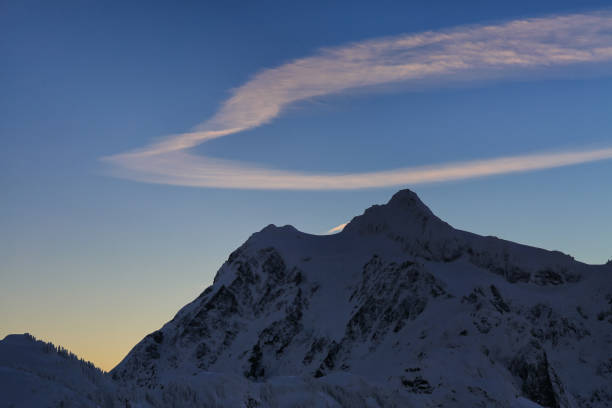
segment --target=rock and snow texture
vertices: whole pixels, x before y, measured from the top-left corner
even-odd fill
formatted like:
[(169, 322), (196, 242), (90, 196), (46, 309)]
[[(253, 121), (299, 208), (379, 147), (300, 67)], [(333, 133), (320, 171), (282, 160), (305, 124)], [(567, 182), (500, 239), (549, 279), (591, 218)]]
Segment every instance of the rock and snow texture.
[(282, 407), (289, 406), (404, 407), (451, 406), (514, 407), (612, 407), (612, 265), (590, 266), (577, 262), (569, 256), (457, 230), (436, 217), (411, 190), (399, 191), (386, 205), (373, 206), (351, 221), (341, 233), (329, 236), (308, 235), (289, 227), (267, 226), (232, 253), (217, 274), (214, 283), (159, 330), (145, 337), (110, 374), (118, 396), (131, 399), (132, 406), (181, 406)]

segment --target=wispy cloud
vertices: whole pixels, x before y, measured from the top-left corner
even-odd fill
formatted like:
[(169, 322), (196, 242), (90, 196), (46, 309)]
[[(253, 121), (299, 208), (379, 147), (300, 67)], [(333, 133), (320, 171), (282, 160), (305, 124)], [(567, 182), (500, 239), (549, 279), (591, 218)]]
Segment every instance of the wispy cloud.
[(340, 232), (348, 225), (348, 221), (347, 223), (344, 223), (332, 228), (325, 233), (327, 234), (332, 234)]
[(262, 71), (245, 84), (237, 88), (216, 114), (191, 132), (171, 136), (141, 149), (104, 158), (110, 164), (114, 175), (140, 181), (191, 186), (264, 189), (351, 189), (454, 180), (496, 174), (549, 168), (612, 158), (612, 149), (536, 154), (377, 172), (343, 174), (309, 173), (275, 170), (248, 164), (192, 154), (189, 149), (208, 140), (233, 134), (266, 124), (281, 114), (289, 104), (315, 97), (337, 93), (356, 88), (393, 83), (415, 83), (423, 80), (446, 81), (494, 75), (498, 77), (536, 69), (612, 61), (612, 13), (600, 12), (520, 20), (494, 25), (465, 27), (447, 31), (430, 32), (377, 39), (321, 50), (312, 56), (295, 60), (279, 67)]
[[(417, 184), (457, 180), (509, 173), (523, 172), (577, 164), (608, 159), (612, 159), (612, 148), (591, 150), (549, 153), (502, 157), (497, 158), (399, 169), (386, 171), (342, 174), (292, 172), (245, 166), (238, 162), (220, 160), (192, 155), (182, 152), (167, 153), (148, 157), (144, 156), (135, 156), (129, 160), (131, 174), (122, 169), (120, 175), (138, 181), (198, 187), (220, 187), (242, 189), (282, 189), (305, 190), (341, 190)], [(157, 173), (151, 173), (153, 168)]]

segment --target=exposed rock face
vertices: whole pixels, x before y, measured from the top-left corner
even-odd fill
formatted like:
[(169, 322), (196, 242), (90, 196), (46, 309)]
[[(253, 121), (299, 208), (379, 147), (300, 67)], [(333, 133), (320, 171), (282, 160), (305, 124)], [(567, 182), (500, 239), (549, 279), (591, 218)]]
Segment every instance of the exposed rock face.
[(144, 406), (209, 406), (258, 407), (314, 406), (345, 407), (475, 406), (486, 407), (611, 407), (612, 399), (612, 265), (587, 266), (566, 255), (457, 230), (436, 217), (411, 190), (399, 191), (386, 205), (374, 206), (352, 220), (340, 234), (314, 237), (289, 227), (266, 226), (231, 254), (217, 274), (212, 285), (159, 330), (145, 337), (111, 373), (119, 390)]
[[(511, 362), (509, 366), (510, 371), (518, 377), (522, 381), (521, 388), (522, 392), (533, 401), (541, 405), (548, 407), (559, 407), (558, 396), (553, 385), (553, 381), (556, 377), (548, 364), (546, 352), (541, 350), (541, 347), (537, 342), (532, 345), (526, 346)], [(553, 378), (551, 380), (551, 373)]]

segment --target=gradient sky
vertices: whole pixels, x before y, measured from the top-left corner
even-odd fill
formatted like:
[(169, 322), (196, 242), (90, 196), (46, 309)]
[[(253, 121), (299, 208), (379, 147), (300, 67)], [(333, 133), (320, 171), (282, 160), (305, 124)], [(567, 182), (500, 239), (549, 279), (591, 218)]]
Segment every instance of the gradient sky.
[[(9, 333), (28, 332), (63, 346), (109, 370), (146, 334), (155, 330), (209, 285), (223, 260), (252, 233), (269, 224), (291, 224), (303, 231), (319, 234), (349, 220), (371, 204), (385, 202), (399, 187), (411, 187), (435, 213), (455, 227), (571, 254), (587, 263), (603, 263), (612, 257), (612, 159), (536, 171), (445, 182), (343, 191), (255, 190), (190, 187), (133, 181), (101, 159), (144, 148), (168, 135), (185, 133), (211, 118), (232, 95), (257, 74), (318, 53), (322, 47), (340, 47), (369, 40), (476, 25), (497, 25), (518, 19), (601, 11), (609, 1), (540, 1), (488, 2), (466, 1), (388, 2), (221, 2), (202, 2), (172, 6), (167, 3), (0, 1), (0, 291), (0, 338)], [(361, 173), (538, 153), (599, 150), (612, 147), (612, 77), (610, 65), (591, 63), (565, 67), (549, 66), (525, 73), (493, 75), (485, 80), (458, 78), (400, 83), (318, 96), (290, 105), (269, 123), (196, 146), (190, 153), (300, 173)]]

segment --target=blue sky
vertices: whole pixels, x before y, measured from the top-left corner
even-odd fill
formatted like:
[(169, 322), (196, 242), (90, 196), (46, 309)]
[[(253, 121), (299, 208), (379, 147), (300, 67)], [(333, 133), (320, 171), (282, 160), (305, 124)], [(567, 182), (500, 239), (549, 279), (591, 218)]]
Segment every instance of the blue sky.
[[(471, 25), (500, 24), (515, 19), (598, 11), (607, 6), (606, 2), (348, 2), (293, 4), (286, 2), (202, 2), (172, 6), (166, 3), (80, 2), (5, 2), (0, 3), (0, 142), (0, 185), (3, 190), (0, 211), (0, 335), (26, 331), (61, 344), (108, 369), (121, 358), (138, 339), (157, 328), (208, 285), (226, 256), (252, 233), (269, 224), (291, 224), (306, 232), (322, 233), (362, 212), (368, 205), (385, 202), (400, 186), (414, 189), (436, 214), (458, 228), (566, 252), (587, 263), (602, 263), (612, 257), (612, 218), (611, 159), (564, 167), (456, 181), (341, 191), (252, 190), (186, 187), (134, 181), (109, 175), (108, 166), (99, 159), (142, 148), (164, 136), (187, 132), (215, 115), (235, 90), (262, 72), (317, 53), (321, 47), (342, 47), (350, 43)], [(293, 103), (267, 124), (210, 141), (191, 150), (196, 154), (299, 172), (365, 172), (544, 152), (611, 148), (612, 75), (600, 64), (585, 64), (484, 80), (399, 83), (320, 96)]]

